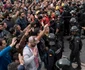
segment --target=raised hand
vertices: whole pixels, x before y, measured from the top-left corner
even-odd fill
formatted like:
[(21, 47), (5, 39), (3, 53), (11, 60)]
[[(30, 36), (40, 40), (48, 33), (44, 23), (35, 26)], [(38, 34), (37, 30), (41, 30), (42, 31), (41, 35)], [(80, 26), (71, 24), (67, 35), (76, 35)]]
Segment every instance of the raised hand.
[(48, 25), (47, 23), (44, 27), (45, 31), (47, 29)]
[(23, 55), (22, 57), (20, 53), (19, 52), (18, 57), (19, 61), (22, 66), (24, 64), (23, 57)]
[(12, 47), (16, 44), (17, 40), (17, 38), (15, 36), (12, 40), (12, 44), (11, 42), (10, 47)]

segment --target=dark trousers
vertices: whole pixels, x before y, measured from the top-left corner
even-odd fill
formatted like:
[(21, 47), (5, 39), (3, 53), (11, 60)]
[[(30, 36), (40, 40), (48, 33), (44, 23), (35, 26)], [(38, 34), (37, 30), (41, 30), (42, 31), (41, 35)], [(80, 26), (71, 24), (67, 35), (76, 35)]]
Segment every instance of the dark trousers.
[(42, 63), (39, 63), (39, 66), (37, 70), (41, 70)]
[(52, 51), (48, 51), (47, 60), (47, 70), (54, 70), (54, 69), (55, 61), (54, 63), (55, 59), (55, 56)]
[(73, 62), (75, 60), (77, 63), (79, 68), (81, 68), (81, 64), (80, 57), (80, 53), (74, 54), (73, 54), (72, 50), (70, 56), (70, 61)]
[(66, 20), (64, 23), (64, 35), (69, 35), (69, 28), (70, 30), (69, 24), (69, 20)]

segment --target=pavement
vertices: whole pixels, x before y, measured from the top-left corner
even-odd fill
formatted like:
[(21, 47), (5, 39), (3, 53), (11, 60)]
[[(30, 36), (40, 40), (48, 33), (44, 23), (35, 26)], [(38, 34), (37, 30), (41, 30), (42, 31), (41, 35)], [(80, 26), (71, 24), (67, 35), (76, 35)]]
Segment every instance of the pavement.
[[(81, 64), (82, 69), (80, 70), (85, 70), (85, 64), (83, 63), (81, 63)], [(44, 63), (42, 63), (42, 67), (41, 70), (46, 70), (44, 67)], [(73, 68), (76, 68), (77, 66), (77, 64), (73, 64), (75, 63), (72, 64)]]
[[(81, 65), (82, 69), (80, 70), (85, 70), (85, 64), (80, 63), (82, 64)], [(44, 67), (44, 63), (43, 62), (41, 70), (46, 70)], [(72, 64), (73, 68), (76, 68), (77, 66), (77, 64), (73, 64), (75, 63)]]
[[(82, 69), (80, 70), (85, 70), (85, 65), (83, 65), (81, 64)], [(73, 68), (76, 68), (77, 66), (77, 64), (73, 64)]]
[(85, 70), (85, 67), (82, 67), (82, 70)]
[(85, 70), (85, 64), (81, 63), (82, 69), (83, 70)]

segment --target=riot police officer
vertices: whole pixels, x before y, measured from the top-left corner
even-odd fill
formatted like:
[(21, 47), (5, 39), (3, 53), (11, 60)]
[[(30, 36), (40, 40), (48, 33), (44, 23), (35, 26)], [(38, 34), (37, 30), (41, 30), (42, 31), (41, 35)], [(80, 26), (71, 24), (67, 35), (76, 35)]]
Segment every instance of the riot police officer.
[(77, 18), (72, 17), (70, 20), (70, 27), (75, 26), (73, 25), (77, 26), (78, 24), (77, 20), (75, 19)]
[(58, 56), (62, 56), (62, 54), (64, 50), (64, 36), (63, 38), (64, 32), (64, 21), (62, 17), (63, 16), (58, 16), (56, 20), (56, 33), (55, 33), (57, 37), (57, 43), (58, 47), (62, 47), (62, 51), (60, 55)]
[(62, 48), (63, 47), (59, 47), (58, 48), (57, 39), (54, 33), (49, 33), (48, 37), (49, 43), (48, 41), (49, 45), (47, 53), (47, 70), (55, 70), (55, 62), (61, 58), (61, 54), (60, 56)]
[(49, 47), (47, 57), (47, 70), (54, 70), (55, 57), (55, 51), (57, 50), (56, 43), (56, 39), (54, 38), (56, 38), (54, 34), (52, 33), (50, 33), (48, 37), (49, 41)]
[(82, 42), (80, 37), (78, 33), (80, 32), (78, 32), (79, 30), (77, 26), (72, 26), (70, 30), (72, 35), (69, 43), (70, 45), (71, 54), (70, 55), (70, 60), (71, 62), (76, 61), (78, 65), (77, 70), (81, 70), (81, 66), (80, 57), (80, 52), (82, 48)]
[(61, 14), (63, 19), (64, 19), (64, 35), (69, 35), (69, 21), (71, 17), (71, 15), (69, 11), (71, 10), (69, 9), (68, 5), (65, 5), (63, 13)]

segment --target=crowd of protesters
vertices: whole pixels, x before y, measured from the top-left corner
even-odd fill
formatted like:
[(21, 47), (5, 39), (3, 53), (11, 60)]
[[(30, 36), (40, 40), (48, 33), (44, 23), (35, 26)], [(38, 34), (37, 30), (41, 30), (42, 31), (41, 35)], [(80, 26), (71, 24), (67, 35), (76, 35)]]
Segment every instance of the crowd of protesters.
[[(47, 37), (48, 37), (50, 33), (57, 35), (59, 40), (62, 41), (63, 44), (61, 45), (64, 45), (64, 40), (63, 36), (69, 36), (70, 34), (70, 29), (72, 25), (71, 22), (71, 20), (74, 20), (75, 25), (78, 25), (78, 26), (80, 30), (80, 36), (81, 34), (81, 30), (84, 29), (83, 31), (83, 35), (85, 35), (85, 4), (83, 1), (77, 0), (74, 1), (70, 0), (38, 0), (34, 1), (30, 0), (0, 0), (0, 70), (40, 70), (41, 68), (41, 62), (43, 61), (43, 57), (45, 53), (49, 48)], [(45, 65), (49, 65), (47, 64), (45, 63)], [(74, 17), (76, 19), (73, 19)], [(77, 22), (77, 24), (75, 23)], [(48, 70), (50, 70), (49, 68)], [(64, 49), (64, 46), (63, 47)]]

